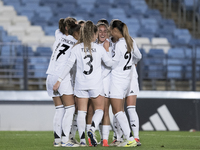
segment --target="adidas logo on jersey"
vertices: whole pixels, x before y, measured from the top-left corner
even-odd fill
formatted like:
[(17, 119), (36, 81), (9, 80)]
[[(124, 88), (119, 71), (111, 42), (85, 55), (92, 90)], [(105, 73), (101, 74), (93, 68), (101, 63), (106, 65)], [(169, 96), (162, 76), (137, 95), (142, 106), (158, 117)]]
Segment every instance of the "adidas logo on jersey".
[(130, 93), (134, 93), (132, 90)]

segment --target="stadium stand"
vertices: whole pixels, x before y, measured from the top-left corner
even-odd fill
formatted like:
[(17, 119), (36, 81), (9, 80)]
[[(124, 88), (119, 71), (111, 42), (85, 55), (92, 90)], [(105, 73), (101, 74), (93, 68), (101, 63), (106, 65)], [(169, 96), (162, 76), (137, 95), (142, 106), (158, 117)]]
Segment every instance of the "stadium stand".
[[(67, 0), (64, 4), (62, 0), (0, 0), (0, 62), (1, 60), (0, 71), (0, 79), (5, 79), (6, 75), (10, 75), (6, 82), (7, 82), (18, 77), (18, 81), (11, 81), (21, 89), (25, 88), (25, 85), (28, 84), (28, 89), (45, 89), (45, 73), (51, 53), (51, 47), (55, 39), (54, 36), (55, 31), (58, 27), (58, 22), (60, 18), (64, 18), (68, 16), (75, 17), (76, 19), (91, 20), (95, 23), (102, 18), (106, 18), (109, 22), (113, 19), (119, 19), (123, 21), (127, 24), (130, 34), (136, 41), (143, 55), (143, 59), (138, 65), (138, 67), (142, 68), (142, 72), (139, 73), (143, 83), (141, 83), (143, 90), (150, 89), (156, 90), (160, 89), (167, 90), (177, 90), (175, 83), (179, 81), (190, 84), (195, 71), (196, 81), (200, 81), (200, 62), (198, 59), (200, 55), (200, 40), (194, 37), (187, 28), (179, 28), (175, 19), (163, 17), (163, 12), (151, 7), (148, 0), (100, 0)], [(181, 9), (187, 12), (192, 11), (194, 7), (197, 18), (200, 16), (200, 5), (196, 8), (197, 1), (185, 0), (180, 1)], [(161, 87), (157, 87), (156, 83), (163, 83)], [(11, 71), (6, 71), (1, 68), (11, 69)], [(24, 76), (27, 76), (27, 80), (23, 80)], [(179, 3), (175, 0), (171, 3)], [(170, 85), (171, 88), (168, 87), (168, 80)], [(196, 55), (192, 54), (196, 51)], [(24, 59), (25, 55), (28, 59)], [(184, 90), (192, 90), (190, 88)], [(27, 71), (27, 75), (24, 72)]]

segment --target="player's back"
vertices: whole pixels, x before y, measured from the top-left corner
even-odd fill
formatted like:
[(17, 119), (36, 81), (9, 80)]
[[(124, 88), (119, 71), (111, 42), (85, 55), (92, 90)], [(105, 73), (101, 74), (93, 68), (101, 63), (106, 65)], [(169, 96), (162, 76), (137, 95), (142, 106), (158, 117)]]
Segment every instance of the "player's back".
[(47, 72), (47, 74), (57, 75), (59, 76), (62, 72), (67, 62), (67, 60), (69, 57), (71, 49), (76, 42), (77, 41), (74, 37), (70, 35), (66, 36), (67, 35), (63, 35), (59, 37), (61, 38), (56, 39), (55, 43), (54, 44), (55, 46), (51, 57), (49, 66)]
[(92, 56), (90, 53), (88, 48), (84, 49), (84, 44), (82, 43), (77, 45), (73, 48), (73, 52), (75, 52), (77, 63), (77, 70), (75, 82), (75, 89), (79, 89), (83, 90), (90, 89), (94, 89), (98, 87), (96, 86), (102, 86), (101, 64), (101, 62), (103, 55), (104, 54), (106, 53), (104, 48), (95, 43), (91, 43), (92, 47), (91, 50)]
[(116, 43), (114, 52), (115, 52), (113, 59), (113, 60), (117, 60), (119, 61), (118, 65), (114, 68), (112, 69), (111, 74), (111, 78), (124, 79), (130, 80), (129, 79), (131, 78), (130, 73), (131, 75), (131, 68), (133, 64), (133, 51), (130, 52), (132, 53), (128, 53), (127, 51), (127, 47), (126, 42), (124, 38), (120, 38), (118, 42)]

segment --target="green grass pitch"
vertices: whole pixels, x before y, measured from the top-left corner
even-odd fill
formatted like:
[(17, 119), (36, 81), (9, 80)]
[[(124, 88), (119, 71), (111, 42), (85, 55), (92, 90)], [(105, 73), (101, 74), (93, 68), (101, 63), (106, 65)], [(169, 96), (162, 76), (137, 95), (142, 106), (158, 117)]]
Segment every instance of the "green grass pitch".
[[(0, 131), (0, 150), (57, 150), (66, 149), (70, 150), (72, 149), (76, 150), (77, 149), (85, 150), (89, 149), (108, 150), (125, 149), (129, 149), (131, 148), (113, 147), (101, 147), (103, 146), (99, 145), (96, 147), (89, 147), (67, 148), (61, 147), (57, 148), (53, 147), (53, 132), (51, 131)], [(176, 131), (172, 132), (168, 131), (164, 132), (156, 131), (149, 131), (151, 132), (144, 131), (140, 131), (140, 137), (142, 145), (142, 146), (132, 148), (130, 149), (141, 150), (194, 150), (192, 149), (200, 150), (200, 132)], [(109, 138), (109, 143), (113, 142), (112, 141), (112, 137), (113, 133), (111, 130)], [(99, 135), (97, 131), (96, 133), (97, 137), (97, 138), (99, 142)], [(76, 136), (78, 140), (78, 132)]]

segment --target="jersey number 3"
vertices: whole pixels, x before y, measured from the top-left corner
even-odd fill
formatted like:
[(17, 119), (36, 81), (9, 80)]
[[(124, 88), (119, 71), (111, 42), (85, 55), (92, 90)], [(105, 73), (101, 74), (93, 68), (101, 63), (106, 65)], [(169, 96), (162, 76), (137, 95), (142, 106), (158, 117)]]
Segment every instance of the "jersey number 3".
[(129, 63), (131, 58), (131, 53), (127, 52), (126, 52), (124, 56), (125, 59), (129, 59), (128, 60), (126, 64), (123, 69), (124, 71), (127, 70), (131, 69), (131, 66), (128, 66)]
[(93, 69), (93, 65), (90, 63), (93, 61), (93, 57), (90, 55), (86, 55), (84, 58), (84, 59), (89, 58), (90, 59), (86, 64), (90, 67), (89, 71), (85, 71), (84, 69), (83, 73), (86, 75), (88, 75), (92, 73)]

